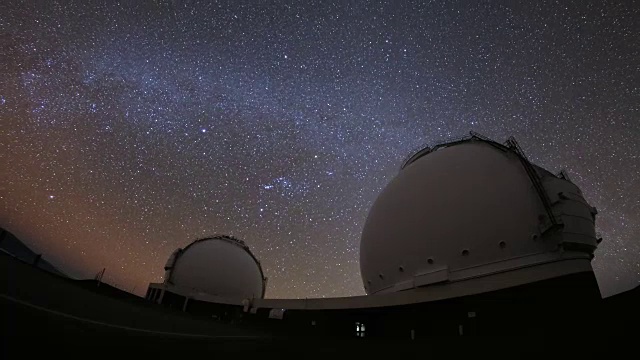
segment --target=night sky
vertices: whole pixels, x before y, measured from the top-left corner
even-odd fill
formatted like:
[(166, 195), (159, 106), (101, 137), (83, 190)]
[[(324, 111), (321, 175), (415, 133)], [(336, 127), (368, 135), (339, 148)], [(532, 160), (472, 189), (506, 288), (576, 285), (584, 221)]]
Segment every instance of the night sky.
[(380, 190), (395, 176), (404, 157), (421, 146), (461, 136), (472, 130), (499, 141), (515, 135), (530, 160), (554, 172), (565, 168), (598, 211), (597, 228), (604, 238), (593, 262), (602, 292), (608, 295), (640, 284), (640, 11), (629, 2), (537, 1), (519, 5), (512, 1), (445, 1), (333, 2), (309, 1), (273, 3), (265, 1), (2, 1), (0, 8), (0, 224), (72, 276), (91, 277), (106, 266), (105, 281), (142, 294), (150, 281), (161, 281), (164, 263), (171, 252), (197, 238), (221, 232), (243, 238), (260, 260), (269, 279), (267, 297), (349, 296), (364, 293), (359, 272), (359, 241), (366, 214)]

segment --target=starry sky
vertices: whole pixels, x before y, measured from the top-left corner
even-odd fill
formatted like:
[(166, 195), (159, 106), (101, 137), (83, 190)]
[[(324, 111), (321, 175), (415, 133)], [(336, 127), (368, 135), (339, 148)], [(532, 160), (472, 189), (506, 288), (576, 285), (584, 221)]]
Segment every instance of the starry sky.
[(171, 252), (197, 238), (221, 232), (243, 239), (261, 261), (268, 281), (267, 297), (325, 297), (364, 294), (359, 271), (359, 241), (366, 214), (379, 192), (395, 176), (404, 157), (422, 146), (465, 135), (472, 130), (499, 141), (515, 135), (530, 160), (550, 170), (566, 169), (590, 202), (598, 208), (597, 229), (604, 237), (593, 263), (603, 295), (609, 295), (640, 284), (640, 21), (640, 11), (629, 2), (596, 1), (290, 1), (6, 1), (0, 6), (0, 223), (61, 269), (76, 277), (91, 277), (106, 267), (105, 281), (127, 290), (143, 294), (149, 281), (161, 281), (164, 263)]

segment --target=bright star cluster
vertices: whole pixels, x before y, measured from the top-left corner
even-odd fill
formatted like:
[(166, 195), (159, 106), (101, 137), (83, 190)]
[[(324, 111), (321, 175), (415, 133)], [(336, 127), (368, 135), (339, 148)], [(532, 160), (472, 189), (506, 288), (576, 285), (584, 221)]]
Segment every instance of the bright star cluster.
[(165, 261), (173, 250), (212, 233), (224, 233), (243, 239), (261, 261), (268, 279), (268, 297), (322, 297), (364, 294), (359, 272), (359, 238), (369, 207), (409, 153), (425, 143), (432, 144), (475, 131), (499, 141), (514, 135), (532, 161), (554, 172), (564, 168), (599, 212), (597, 226), (603, 238), (593, 263), (603, 294), (608, 295), (640, 284), (640, 44), (638, 40), (640, 11), (629, 2), (538, 1), (534, 2), (324, 1), (18, 1), (6, 0), (0, 7), (0, 223), (65, 271), (76, 277), (91, 277), (105, 267), (105, 280), (127, 290), (143, 294), (149, 281), (161, 281)]

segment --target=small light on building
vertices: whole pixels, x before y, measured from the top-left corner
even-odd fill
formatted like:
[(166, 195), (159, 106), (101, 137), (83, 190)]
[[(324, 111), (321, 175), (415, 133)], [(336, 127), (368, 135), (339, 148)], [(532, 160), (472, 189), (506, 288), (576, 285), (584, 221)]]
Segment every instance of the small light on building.
[(364, 323), (358, 322), (356, 322), (356, 337), (364, 337), (365, 335), (365, 327)]

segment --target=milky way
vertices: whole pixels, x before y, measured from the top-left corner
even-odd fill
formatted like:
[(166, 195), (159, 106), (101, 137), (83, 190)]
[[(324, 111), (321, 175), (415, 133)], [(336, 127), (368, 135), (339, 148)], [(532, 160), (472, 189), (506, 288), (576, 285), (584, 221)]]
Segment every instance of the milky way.
[(640, 41), (640, 12), (628, 2), (541, 1), (518, 6), (510, 2), (334, 2), (304, 1), (291, 3), (178, 1), (61, 1), (3, 2), (0, 7), (0, 223), (73, 277), (89, 277), (106, 267), (105, 280), (129, 291), (144, 292), (147, 282), (162, 280), (164, 262), (173, 250), (207, 234), (224, 233), (244, 239), (262, 263), (268, 278), (268, 297), (346, 296), (364, 293), (359, 272), (359, 241), (366, 214), (379, 192), (397, 172), (404, 157), (424, 144), (433, 144), (474, 131), (500, 141), (514, 135), (531, 160), (554, 172), (564, 168), (599, 212), (596, 226), (604, 239), (593, 262), (601, 289), (607, 295), (640, 284)]

